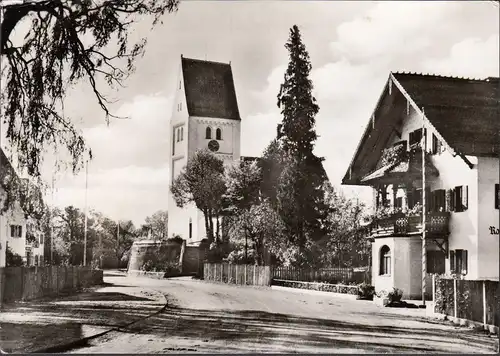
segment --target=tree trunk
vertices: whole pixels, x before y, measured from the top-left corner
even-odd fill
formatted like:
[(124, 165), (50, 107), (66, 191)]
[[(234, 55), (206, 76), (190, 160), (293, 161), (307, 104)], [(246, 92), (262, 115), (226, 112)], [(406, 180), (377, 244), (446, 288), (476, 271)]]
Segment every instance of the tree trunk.
[(209, 218), (209, 214), (207, 209), (205, 209), (203, 210), (205, 222), (206, 236), (207, 239), (209, 244), (211, 244), (212, 243), (211, 238), (210, 231)]
[(217, 241), (220, 242), (220, 225), (219, 216), (217, 216), (216, 219), (216, 236), (215, 236)]
[(211, 210), (208, 211), (209, 219), (209, 233), (210, 237), (209, 239), (210, 243), (214, 242), (214, 231), (213, 216)]

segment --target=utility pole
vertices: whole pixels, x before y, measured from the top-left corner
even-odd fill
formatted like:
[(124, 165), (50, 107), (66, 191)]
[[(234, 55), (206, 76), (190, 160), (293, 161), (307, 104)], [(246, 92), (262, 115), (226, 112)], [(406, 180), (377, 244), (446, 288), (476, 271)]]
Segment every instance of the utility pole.
[(53, 260), (54, 240), (54, 179), (55, 181), (54, 176), (53, 174), (52, 181), (51, 192), (51, 196), (52, 204), (50, 214), (50, 238), (50, 264), (53, 265)]
[(421, 144), (422, 158), (422, 302), (425, 307), (426, 278), (426, 183), (425, 160), (427, 141), (425, 125), (425, 113), (423, 108), (422, 111), (422, 140)]
[(119, 234), (120, 230), (119, 223), (120, 223), (118, 219), (117, 221), (117, 244), (116, 253), (118, 256), (119, 242)]
[(86, 266), (87, 245), (87, 219), (88, 221), (87, 214), (87, 206), (88, 176), (88, 159), (86, 162), (85, 171), (86, 169), (85, 175), (86, 173), (85, 180), (85, 208), (84, 237), (84, 243), (83, 262), (83, 266)]

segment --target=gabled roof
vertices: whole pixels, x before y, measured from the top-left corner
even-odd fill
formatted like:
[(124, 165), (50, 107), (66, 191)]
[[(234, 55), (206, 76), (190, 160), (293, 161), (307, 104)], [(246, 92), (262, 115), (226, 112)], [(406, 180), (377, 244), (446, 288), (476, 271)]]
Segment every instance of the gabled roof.
[[(407, 73), (391, 73), (388, 80), (356, 151), (347, 172), (342, 180), (342, 184), (361, 184), (360, 179), (365, 175), (373, 171), (372, 163), (378, 159), (393, 129), (403, 100), (420, 114), (425, 115), (426, 122), (435, 128), (439, 137), (453, 152), (461, 157), (469, 165), (471, 164), (465, 156), (483, 156), (498, 157), (500, 145), (499, 123), (499, 113), (500, 99), (498, 95), (499, 78), (489, 78), (482, 80)], [(391, 94), (391, 89), (399, 91), (398, 95)], [(399, 106), (392, 114), (390, 107)], [(368, 158), (371, 163), (365, 162)]]
[(394, 77), (403, 87), (419, 108), (423, 108), (428, 119), (449, 145), (457, 151), (468, 156), (498, 156), (500, 144), (499, 132), (500, 128), (499, 107), (500, 103), (499, 90), (499, 78), (490, 78), (483, 80), (417, 74), (393, 73)]
[(10, 161), (2, 148), (0, 148), (0, 176), (3, 177), (8, 174), (13, 173), (14, 173), (17, 178), (17, 174), (12, 165)]
[(184, 86), (187, 104), (187, 109), (190, 116), (194, 116), (240, 120), (240, 119), (232, 72), (230, 64), (186, 58), (181, 56), (182, 70), (184, 82)]

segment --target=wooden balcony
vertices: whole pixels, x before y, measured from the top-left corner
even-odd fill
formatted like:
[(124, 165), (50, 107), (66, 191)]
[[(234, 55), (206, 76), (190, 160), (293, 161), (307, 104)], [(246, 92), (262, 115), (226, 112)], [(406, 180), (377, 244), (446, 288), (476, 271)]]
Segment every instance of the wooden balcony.
[[(423, 233), (422, 224), (422, 215), (416, 215), (410, 216), (400, 213), (384, 218), (380, 218), (372, 222), (370, 226), (370, 237), (397, 236), (417, 235)], [(449, 212), (431, 212), (426, 214), (426, 233), (428, 238), (440, 238), (447, 237), (449, 233)]]

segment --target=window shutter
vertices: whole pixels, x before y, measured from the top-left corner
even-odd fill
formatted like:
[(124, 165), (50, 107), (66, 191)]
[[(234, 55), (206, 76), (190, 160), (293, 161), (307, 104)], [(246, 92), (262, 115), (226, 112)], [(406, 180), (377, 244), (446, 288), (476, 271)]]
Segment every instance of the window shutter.
[(462, 189), (462, 211), (466, 211), (468, 208), (468, 186), (463, 186)]
[(444, 212), (445, 210), (446, 212), (446, 190), (442, 189), (440, 191), (440, 206)]
[(499, 184), (495, 184), (495, 208), (498, 209), (499, 209), (500, 193), (500, 186)]
[(429, 211), (433, 211), (432, 212), (436, 211), (436, 205), (437, 207), (436, 200), (436, 192), (438, 191), (432, 191), (430, 194), (430, 202)]
[(467, 274), (468, 270), (468, 251), (466, 250), (462, 250), (462, 269), (461, 273), (465, 275)]
[(425, 202), (424, 202), (426, 206), (426, 210), (427, 212), (432, 211), (431, 206), (432, 199), (431, 195), (431, 191), (430, 188), (426, 188), (425, 191)]
[(456, 186), (454, 190), (455, 200), (454, 198), (455, 204), (455, 210), (456, 212), (460, 212), (464, 211), (463, 206), (463, 190), (464, 192), (463, 186)]
[(450, 189), (446, 191), (447, 207), (447, 211), (451, 212), (455, 211), (455, 198), (454, 189)]
[(408, 208), (412, 208), (413, 206), (413, 191), (409, 189), (407, 191), (407, 206)]
[(449, 251), (450, 255), (450, 272), (451, 274), (455, 273), (455, 251), (451, 250)]

